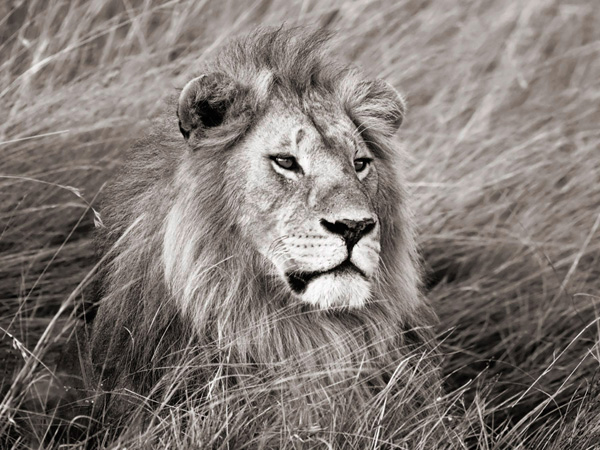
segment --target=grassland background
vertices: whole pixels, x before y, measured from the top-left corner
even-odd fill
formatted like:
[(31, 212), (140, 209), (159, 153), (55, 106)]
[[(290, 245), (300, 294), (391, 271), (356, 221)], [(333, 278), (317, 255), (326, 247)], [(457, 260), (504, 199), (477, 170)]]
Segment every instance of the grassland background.
[[(334, 53), (391, 82), (406, 95), (410, 110), (398, 136), (411, 155), (407, 167), (420, 233), (420, 243), (429, 276), (430, 297), (439, 315), (447, 398), (454, 407), (449, 426), (474, 448), (592, 448), (600, 443), (600, 403), (597, 374), (600, 363), (599, 333), (600, 263), (600, 6), (595, 0), (447, 1), (243, 1), (58, 0), (4, 1), (0, 5), (0, 368), (0, 425), (3, 431), (21, 405), (10, 387), (16, 376), (25, 384), (38, 356), (51, 368), (74, 319), (72, 307), (82, 300), (78, 287), (94, 264), (91, 234), (95, 223), (92, 207), (122, 160), (123, 150), (148, 126), (150, 118), (164, 107), (164, 98), (183, 86), (197, 67), (229, 37), (261, 25), (316, 24), (338, 30)], [(54, 318), (54, 324), (31, 356), (39, 338)]]

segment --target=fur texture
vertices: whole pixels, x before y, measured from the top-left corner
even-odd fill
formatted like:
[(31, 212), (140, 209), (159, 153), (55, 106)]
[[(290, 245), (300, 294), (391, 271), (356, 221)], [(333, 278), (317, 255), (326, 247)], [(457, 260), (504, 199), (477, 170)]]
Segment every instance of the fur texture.
[[(191, 117), (179, 107), (179, 130), (173, 110), (157, 120), (149, 135), (134, 146), (123, 171), (109, 190), (103, 210), (104, 228), (98, 231), (97, 240), (101, 254), (111, 255), (102, 273), (100, 306), (92, 329), (91, 352), (97, 388), (114, 393), (106, 398), (104, 407), (115, 408), (117, 393), (125, 389), (177, 402), (174, 386), (198, 399), (215, 398), (215, 383), (234, 387), (239, 396), (273, 396), (273, 402), (286, 410), (288, 424), (324, 425), (345, 408), (361, 408), (391, 391), (398, 406), (389, 417), (390, 428), (398, 425), (438, 394), (431, 328), (434, 316), (419, 292), (420, 277), (411, 217), (397, 167), (400, 152), (390, 138), (403, 119), (403, 104), (382, 81), (366, 81), (358, 70), (333, 63), (325, 53), (326, 32), (266, 29), (234, 42), (206, 70), (219, 76), (211, 80), (209, 116)], [(378, 181), (369, 202), (377, 216), (378, 240), (372, 247), (378, 252), (378, 267), (368, 287), (363, 280), (355, 284), (356, 297), (369, 300), (332, 309), (314, 307), (294, 296), (254, 241), (260, 216), (266, 225), (278, 210), (276, 200), (266, 212), (259, 210), (243, 181), (249, 146), (261, 125), (291, 109), (311, 119), (316, 129), (334, 116), (351, 128), (352, 139), (358, 139), (372, 157)], [(331, 278), (324, 278), (307, 289), (339, 289)], [(337, 145), (335, 133), (322, 133), (323, 145)], [(187, 91), (182, 99), (209, 94)], [(198, 107), (198, 97), (194, 97), (188, 108)], [(339, 197), (336, 204), (351, 200)]]

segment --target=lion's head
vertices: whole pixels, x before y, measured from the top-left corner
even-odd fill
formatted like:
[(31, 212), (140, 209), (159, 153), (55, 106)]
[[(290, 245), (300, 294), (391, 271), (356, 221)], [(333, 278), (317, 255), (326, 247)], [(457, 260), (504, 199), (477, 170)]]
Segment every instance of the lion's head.
[[(277, 273), (295, 298), (322, 308), (342, 306), (361, 307), (370, 297), (380, 269), (380, 219), (382, 204), (380, 167), (389, 163), (374, 146), (370, 148), (360, 132), (378, 121), (390, 133), (400, 125), (404, 109), (402, 100), (393, 88), (382, 81), (366, 82), (351, 87), (343, 84), (355, 83), (353, 72), (338, 82), (351, 91), (311, 92), (310, 96), (290, 96), (278, 82), (276, 73), (266, 70), (259, 73), (263, 105), (255, 123), (245, 136), (228, 150), (223, 175), (243, 193), (240, 199), (236, 224), (241, 233), (265, 259), (273, 274)], [(231, 76), (215, 73), (201, 76), (189, 82), (181, 93), (178, 111), (182, 133), (192, 144), (194, 152), (201, 152), (202, 135), (208, 128), (217, 127), (225, 120), (235, 120), (235, 104), (241, 91), (248, 95)], [(365, 122), (356, 122), (350, 101), (358, 103), (361, 108), (370, 107), (377, 112)], [(222, 96), (229, 100), (215, 102), (214, 96)], [(164, 251), (172, 251), (168, 244)]]
[[(387, 201), (402, 201), (394, 192), (393, 166), (394, 156), (387, 141), (400, 125), (404, 116), (404, 103), (399, 94), (383, 80), (365, 80), (357, 70), (334, 67), (321, 67), (316, 72), (312, 55), (286, 54), (285, 48), (274, 48), (273, 53), (283, 60), (293, 57), (298, 59), (254, 67), (249, 71), (232, 71), (230, 65), (221, 71), (206, 73), (188, 82), (180, 94), (178, 105), (179, 128), (191, 147), (190, 163), (205, 162), (206, 147), (219, 137), (230, 144), (220, 170), (221, 176), (237, 194), (232, 206), (237, 231), (264, 258), (268, 273), (281, 281), (291, 297), (323, 309), (334, 307), (360, 308), (375, 295), (382, 271), (381, 244), (382, 227), (389, 234), (396, 218), (385, 216), (402, 205), (388, 205)], [(170, 216), (164, 247), (167, 276), (179, 276), (190, 269), (181, 265), (181, 257), (193, 259), (191, 244), (176, 242), (182, 210), (177, 207)], [(233, 136), (227, 136), (233, 124), (237, 129)]]

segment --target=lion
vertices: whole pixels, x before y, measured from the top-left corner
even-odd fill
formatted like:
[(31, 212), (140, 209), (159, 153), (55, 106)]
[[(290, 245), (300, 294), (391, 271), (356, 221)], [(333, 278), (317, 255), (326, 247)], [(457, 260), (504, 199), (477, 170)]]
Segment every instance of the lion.
[(101, 407), (104, 414), (113, 408), (115, 418), (124, 411), (124, 391), (173, 401), (197, 393), (198, 402), (214, 399), (216, 381), (237, 393), (238, 402), (251, 391), (285, 410), (287, 427), (328, 427), (343, 409), (357, 413), (389, 394), (402, 406), (402, 413), (391, 414), (389, 429), (396, 431), (437, 395), (437, 373), (432, 329), (436, 317), (421, 292), (421, 276), (412, 217), (399, 164), (403, 154), (392, 138), (405, 118), (405, 102), (387, 81), (367, 79), (359, 69), (333, 61), (325, 47), (330, 35), (323, 30), (262, 29), (233, 41), (184, 86), (171, 110), (158, 118), (147, 135), (132, 147), (123, 169), (108, 189), (102, 211), (104, 226), (98, 230), (96, 240), (103, 262), (99, 287), (99, 305), (91, 333), (90, 352), (96, 389), (107, 393)]

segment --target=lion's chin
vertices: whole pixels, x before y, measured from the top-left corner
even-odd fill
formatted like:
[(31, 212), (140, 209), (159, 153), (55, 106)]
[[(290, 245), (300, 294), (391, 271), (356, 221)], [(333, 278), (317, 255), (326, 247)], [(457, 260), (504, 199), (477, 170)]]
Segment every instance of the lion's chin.
[(365, 278), (358, 274), (344, 272), (346, 273), (327, 273), (319, 276), (310, 281), (303, 292), (299, 296), (301, 300), (314, 306), (324, 309), (328, 309), (344, 307), (351, 308), (358, 308), (363, 307), (369, 298), (371, 293), (370, 284)]

